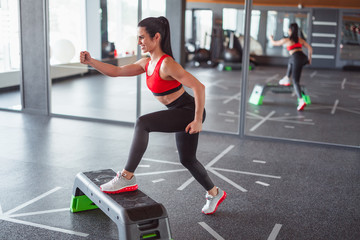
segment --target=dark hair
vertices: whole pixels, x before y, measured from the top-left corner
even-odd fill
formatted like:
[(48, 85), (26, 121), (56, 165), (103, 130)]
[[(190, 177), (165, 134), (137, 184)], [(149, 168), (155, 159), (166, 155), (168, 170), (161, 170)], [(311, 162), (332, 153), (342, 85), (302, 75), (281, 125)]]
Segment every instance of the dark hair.
[(170, 28), (168, 20), (164, 17), (162, 16), (160, 17), (149, 17), (142, 20), (138, 23), (138, 27), (145, 27), (146, 31), (150, 36), (152, 38), (154, 37), (157, 32), (161, 35), (161, 48), (163, 52), (172, 57), (173, 57), (172, 48), (171, 50), (170, 32)]
[(296, 23), (292, 23), (292, 25), (291, 23), (289, 27), (291, 30), (291, 34), (289, 38), (290, 38), (290, 40), (296, 43), (299, 41), (299, 34), (298, 36), (299, 29), (297, 24)]

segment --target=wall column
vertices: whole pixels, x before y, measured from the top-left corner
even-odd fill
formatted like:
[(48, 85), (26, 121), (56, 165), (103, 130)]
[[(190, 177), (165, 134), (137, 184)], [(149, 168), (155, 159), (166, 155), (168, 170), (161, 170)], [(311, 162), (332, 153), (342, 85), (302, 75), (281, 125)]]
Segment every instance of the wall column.
[(185, 18), (186, 0), (166, 0), (166, 16), (170, 23), (171, 41), (173, 54), (176, 61), (183, 66), (185, 66)]
[(22, 77), (22, 103), (23, 111), (33, 113), (45, 115), (49, 115), (50, 111), (49, 82), (48, 51), (47, 21), (48, 17), (48, 1), (44, 0), (20, 0), (19, 4), (20, 6), (21, 51)]

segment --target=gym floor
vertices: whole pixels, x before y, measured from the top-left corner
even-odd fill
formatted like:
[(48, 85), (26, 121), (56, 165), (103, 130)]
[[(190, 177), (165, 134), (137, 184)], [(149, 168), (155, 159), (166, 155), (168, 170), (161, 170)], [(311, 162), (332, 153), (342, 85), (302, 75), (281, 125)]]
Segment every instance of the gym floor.
[[(198, 150), (198, 158), (207, 168), (211, 177), (216, 184), (227, 192), (228, 196), (214, 215), (206, 216), (200, 212), (205, 200), (205, 192), (197, 182), (186, 184), (191, 176), (178, 162), (173, 134), (152, 133), (149, 147), (136, 173), (140, 189), (155, 200), (162, 203), (168, 211), (173, 239), (360, 239), (360, 191), (359, 186), (360, 152), (355, 149), (273, 141), (263, 141), (243, 140), (229, 135), (205, 133), (201, 134)], [(73, 214), (69, 210), (74, 180), (76, 173), (111, 168), (117, 171), (125, 164), (133, 128), (114, 124), (99, 123), (8, 112), (1, 112), (0, 130), (2, 137), (0, 141), (0, 172), (3, 180), (0, 185), (0, 239), (117, 239), (117, 227), (101, 210), (94, 210)], [(160, 172), (156, 175), (150, 175), (155, 171)], [(155, 160), (165, 161), (160, 163)]]
[[(187, 182), (191, 175), (179, 164), (173, 134), (152, 133), (147, 151), (136, 173), (140, 189), (167, 208), (173, 239), (360, 239), (360, 194), (359, 183), (360, 153), (359, 149), (280, 141), (242, 140), (235, 136), (213, 133), (201, 133), (197, 157), (206, 166), (213, 181), (228, 193), (228, 197), (213, 216), (206, 216), (201, 213), (205, 192), (197, 182)], [(0, 158), (2, 182), (0, 186), (0, 239), (117, 239), (117, 226), (100, 209), (73, 214), (69, 210), (74, 180), (77, 173), (111, 168), (118, 172), (126, 161), (133, 130), (132, 126), (75, 120), (10, 112), (1, 112), (0, 125)], [(262, 105), (247, 104), (246, 135), (265, 136), (315, 141), (356, 146), (360, 146), (359, 103), (359, 74), (334, 70), (318, 70), (304, 68), (301, 84), (305, 85), (312, 102), (304, 112), (296, 112), (296, 97), (292, 94), (281, 94), (267, 93)], [(81, 78), (77, 77), (54, 83), (52, 90), (52, 108), (54, 113), (127, 121), (135, 121), (136, 85), (135, 78), (121, 81), (96, 74), (90, 74)], [(220, 72), (215, 69), (192, 68), (188, 69), (207, 86), (207, 116), (204, 129), (222, 132), (238, 132), (241, 70)], [(260, 66), (249, 72), (248, 93), (249, 97), (255, 84), (276, 83), (285, 73), (285, 67), (269, 67)], [(150, 92), (143, 85), (142, 100), (143, 113), (159, 110), (163, 107), (156, 102)], [(1, 106), (18, 107), (19, 93), (14, 91), (0, 94)]]

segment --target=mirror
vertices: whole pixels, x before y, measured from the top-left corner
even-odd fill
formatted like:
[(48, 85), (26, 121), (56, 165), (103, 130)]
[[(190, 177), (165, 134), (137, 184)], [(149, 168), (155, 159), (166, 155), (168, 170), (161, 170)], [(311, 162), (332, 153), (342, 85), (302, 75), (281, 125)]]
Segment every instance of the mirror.
[[(206, 118), (203, 129), (209, 131), (232, 133), (238, 133), (239, 127), (240, 86), (242, 59), (242, 49), (239, 37), (243, 28), (244, 22), (236, 22), (237, 17), (236, 13), (232, 15), (223, 13), (222, 9), (217, 9), (216, 5), (206, 4), (202, 6), (206, 8), (193, 7), (193, 3), (188, 2), (187, 5), (185, 29), (186, 55), (186, 69), (206, 86), (206, 96), (205, 100)], [(231, 26), (232, 21), (236, 23)]]
[[(268, 40), (264, 50), (263, 61), (270, 64), (259, 64), (256, 70), (249, 73), (248, 82), (248, 99), (245, 129), (246, 135), (253, 136), (262, 136), (274, 138), (327, 143), (341, 145), (359, 146), (360, 140), (360, 135), (355, 133), (360, 132), (360, 109), (358, 109), (360, 84), (356, 73), (336, 68), (318, 68), (311, 65), (305, 66), (302, 71), (300, 83), (305, 94), (308, 98), (309, 102), (303, 111), (297, 111), (298, 101), (292, 87), (280, 86), (278, 81), (285, 76), (287, 69), (286, 63), (290, 55), (284, 46), (274, 48)], [(262, 28), (259, 32), (266, 32), (268, 36), (272, 33), (276, 41), (287, 35), (287, 30), (290, 23), (296, 22), (300, 29), (299, 34), (314, 46), (313, 61), (323, 61), (326, 56), (319, 54), (326, 47), (335, 47), (335, 39), (330, 38), (333, 34), (325, 34), (321, 35), (315, 32), (322, 30), (337, 32), (337, 23), (327, 22), (319, 24), (314, 23), (312, 35), (309, 31), (310, 14), (303, 11), (297, 12), (262, 10), (262, 16), (266, 17), (266, 29)], [(358, 32), (354, 31), (359, 25), (359, 19), (350, 14), (345, 14), (343, 18), (342, 37), (340, 52), (340, 59), (356, 60), (360, 55), (354, 53), (359, 49)], [(262, 27), (252, 22), (251, 26), (252, 32), (256, 29)], [(275, 64), (270, 63), (274, 58)], [(302, 50), (307, 54), (306, 48)], [(333, 61), (335, 66), (335, 58)]]
[[(138, 1), (116, 0), (107, 0), (85, 1), (72, 0), (60, 1), (50, 0), (49, 18), (50, 22), (50, 57), (52, 88), (52, 113), (62, 115), (127, 122), (135, 122), (137, 112), (137, 77), (128, 77), (114, 78), (105, 76), (94, 69), (79, 63), (79, 51), (88, 50), (93, 58), (111, 64), (120, 66), (135, 62), (137, 58), (137, 45)], [(166, 0), (142, 0), (142, 17), (165, 15)], [(143, 78), (141, 89), (141, 114), (157, 110), (161, 107), (149, 92)], [(88, 18), (85, 16), (93, 16)]]
[(20, 57), (20, 43), (19, 20), (19, 7), (17, 1), (3, 0), (0, 3), (0, 20), (1, 18), (0, 31), (1, 35), (0, 40), (0, 109), (18, 110), (22, 110), (21, 97), (21, 84)]
[(341, 34), (340, 55), (340, 59), (350, 61), (360, 61), (360, 13), (350, 12), (344, 12), (342, 18)]
[(61, 115), (130, 122), (134, 122), (136, 117), (136, 77), (120, 78), (113, 78), (105, 76), (91, 68), (79, 63), (79, 53), (83, 50), (88, 50), (94, 59), (116, 65), (122, 65), (136, 61), (137, 47), (137, 16), (138, 8), (137, 1), (115, 0), (99, 0), (95, 1), (75, 0), (58, 1), (49, 0), (50, 64), (52, 85), (51, 92), (52, 113)]
[[(359, 28), (359, 11), (343, 10), (315, 9), (300, 9), (296, 7), (282, 7), (260, 6), (254, 5), (252, 10), (250, 34), (250, 67), (254, 67), (249, 71), (247, 82), (247, 97), (245, 127), (245, 135), (290, 140), (315, 142), (339, 145), (359, 146), (360, 140), (360, 126), (359, 92), (360, 88), (357, 73), (349, 70), (358, 70), (360, 65), (358, 50)], [(202, 69), (193, 65), (189, 65), (188, 70), (203, 82), (209, 81), (207, 88), (207, 97), (206, 108), (209, 114), (204, 126), (206, 130), (224, 132), (237, 133), (239, 124), (239, 110), (241, 71), (225, 71), (219, 72), (213, 68)], [(300, 82), (310, 102), (303, 111), (297, 111), (297, 98), (291, 88), (265, 87), (269, 85), (278, 85), (279, 80), (286, 74), (289, 54), (286, 48), (282, 46), (273, 46), (267, 38), (272, 34), (277, 40), (288, 35), (288, 27), (291, 22), (296, 22), (300, 28), (300, 36), (313, 46), (313, 63), (303, 68)], [(240, 4), (224, 4), (187, 2), (186, 27), (187, 54), (189, 59), (193, 58), (197, 43), (193, 37), (196, 33), (193, 28), (194, 11), (211, 10), (214, 16), (214, 23), (220, 18), (221, 29), (226, 28), (232, 31), (239, 37), (242, 45), (241, 33), (244, 26), (244, 6)], [(260, 85), (259, 93), (265, 88), (265, 94), (252, 98), (255, 85)], [(337, 13), (343, 21), (338, 23)], [(227, 43), (223, 40), (223, 45), (217, 45), (223, 47)], [(307, 55), (307, 49), (303, 48), (303, 52)], [(226, 97), (231, 97), (226, 105)]]

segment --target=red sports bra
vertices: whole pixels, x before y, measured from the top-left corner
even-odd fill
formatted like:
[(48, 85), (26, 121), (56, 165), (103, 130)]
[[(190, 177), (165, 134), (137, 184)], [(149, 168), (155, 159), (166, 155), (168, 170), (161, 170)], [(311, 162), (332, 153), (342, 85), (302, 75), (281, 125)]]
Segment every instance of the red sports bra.
[(288, 46), (287, 45), (287, 49), (288, 51), (298, 48), (302, 48), (302, 44), (299, 42), (297, 43), (292, 44), (294, 45)]
[(150, 61), (149, 60), (145, 66), (146, 74), (146, 82), (148, 87), (152, 92), (155, 96), (163, 96), (177, 91), (182, 88), (182, 84), (176, 80), (165, 80), (161, 78), (159, 73), (161, 65), (163, 61), (166, 57), (170, 57), (171, 56), (165, 54), (161, 57), (157, 63), (153, 72), (149, 77), (148, 72), (148, 66)]

